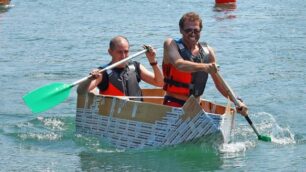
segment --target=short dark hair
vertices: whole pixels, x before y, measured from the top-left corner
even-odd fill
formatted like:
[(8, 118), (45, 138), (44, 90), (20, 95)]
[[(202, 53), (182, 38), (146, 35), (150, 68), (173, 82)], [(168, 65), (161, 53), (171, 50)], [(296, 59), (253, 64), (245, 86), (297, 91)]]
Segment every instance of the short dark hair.
[(189, 12), (185, 14), (181, 17), (181, 18), (179, 22), (179, 27), (182, 29), (184, 29), (184, 22), (187, 21), (199, 21), (200, 23), (200, 28), (202, 31), (202, 20), (201, 18), (197, 13), (193, 12)]
[(109, 48), (112, 50), (114, 50), (118, 40), (122, 38), (123, 39), (125, 39), (128, 43), (129, 45), (129, 42), (127, 38), (123, 36), (119, 35), (120, 36), (117, 36), (111, 39), (109, 44)]

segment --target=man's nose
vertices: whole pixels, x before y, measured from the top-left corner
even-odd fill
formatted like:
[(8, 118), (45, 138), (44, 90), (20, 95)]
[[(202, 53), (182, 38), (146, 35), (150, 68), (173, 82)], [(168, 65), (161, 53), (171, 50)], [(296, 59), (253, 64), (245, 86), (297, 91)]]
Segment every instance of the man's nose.
[(127, 58), (126, 53), (123, 52), (122, 55), (123, 58), (126, 58), (126, 56)]
[(127, 53), (123, 52), (121, 54), (122, 58), (125, 58), (129, 55)]

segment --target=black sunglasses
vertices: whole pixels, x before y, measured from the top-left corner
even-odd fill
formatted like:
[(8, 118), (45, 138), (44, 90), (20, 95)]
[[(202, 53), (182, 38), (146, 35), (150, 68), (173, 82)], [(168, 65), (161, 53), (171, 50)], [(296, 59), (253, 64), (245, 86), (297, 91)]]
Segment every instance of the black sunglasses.
[(194, 32), (192, 33), (197, 34), (201, 32), (202, 31), (198, 29), (194, 29), (188, 28), (190, 29), (185, 29), (184, 32), (189, 34), (190, 33)]

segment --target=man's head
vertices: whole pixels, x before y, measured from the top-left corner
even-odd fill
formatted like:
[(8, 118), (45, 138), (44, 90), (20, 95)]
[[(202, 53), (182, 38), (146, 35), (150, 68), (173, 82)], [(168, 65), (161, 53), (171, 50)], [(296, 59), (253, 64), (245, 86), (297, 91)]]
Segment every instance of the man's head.
[(202, 20), (198, 14), (194, 12), (189, 12), (185, 14), (181, 17), (181, 18), (179, 22), (180, 29), (184, 29), (184, 25), (186, 21), (191, 21), (193, 22), (198, 21), (200, 25), (200, 29), (202, 29)]
[[(119, 61), (127, 57), (128, 57), (129, 53), (129, 43), (127, 39), (123, 36), (117, 36), (113, 38), (112, 38), (109, 44), (109, 48), (108, 51), (109, 53), (112, 57), (112, 63), (118, 62)], [(125, 67), (127, 63), (123, 63), (122, 65), (118, 65), (117, 67), (121, 68)]]
[(197, 42), (198, 41), (200, 37), (200, 33), (202, 29), (202, 20), (198, 14), (194, 12), (188, 12), (182, 16), (179, 22), (180, 31), (183, 36), (183, 39), (186, 40), (193, 41)]

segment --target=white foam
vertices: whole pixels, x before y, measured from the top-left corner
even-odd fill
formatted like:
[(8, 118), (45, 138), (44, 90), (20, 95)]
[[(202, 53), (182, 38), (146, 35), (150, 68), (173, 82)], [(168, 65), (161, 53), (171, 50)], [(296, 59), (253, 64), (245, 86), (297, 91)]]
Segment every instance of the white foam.
[(52, 129), (52, 130), (56, 130), (63, 131), (64, 129), (64, 124), (65, 126), (64, 122), (59, 119), (55, 118), (50, 118), (38, 117), (36, 118), (40, 121), (46, 126)]
[(223, 154), (230, 153), (238, 153), (245, 152), (248, 148), (253, 147), (255, 147), (255, 143), (250, 141), (246, 141), (244, 142), (237, 142), (226, 144), (224, 144), (220, 145), (219, 149), (220, 153), (225, 153)]
[(23, 134), (19, 134), (20, 138), (24, 139), (25, 140), (29, 139), (42, 140), (50, 140), (48, 141), (55, 140), (59, 140), (62, 136), (58, 134), (54, 133), (21, 133)]

